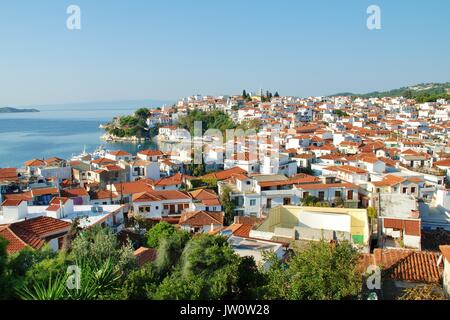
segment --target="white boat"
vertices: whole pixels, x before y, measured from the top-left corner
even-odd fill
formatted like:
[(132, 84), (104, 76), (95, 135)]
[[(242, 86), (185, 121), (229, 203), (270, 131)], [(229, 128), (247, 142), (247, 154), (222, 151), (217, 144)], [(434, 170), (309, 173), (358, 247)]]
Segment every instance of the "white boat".
[(86, 147), (85, 145), (83, 151), (79, 154), (78, 155), (74, 154), (72, 155), (71, 160), (72, 161), (80, 161), (89, 160), (91, 159), (91, 155), (90, 154), (86, 152)]

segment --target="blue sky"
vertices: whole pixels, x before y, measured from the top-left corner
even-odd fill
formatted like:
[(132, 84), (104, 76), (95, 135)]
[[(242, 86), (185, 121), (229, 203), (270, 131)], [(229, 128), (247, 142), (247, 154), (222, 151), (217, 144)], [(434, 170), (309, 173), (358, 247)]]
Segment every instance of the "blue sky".
[[(2, 0), (0, 4), (0, 106), (12, 106), (111, 100), (150, 99), (170, 100), (193, 94), (231, 94), (241, 92), (243, 88), (253, 91), (261, 87), (287, 95), (322, 95), (345, 91), (362, 92), (387, 89), (429, 81), (441, 82), (450, 81), (450, 2), (441, 0), (421, 1), (317, 0), (313, 1), (287, 0), (138, 0), (122, 1), (92, 0), (35, 0)], [(66, 30), (66, 7), (71, 4), (80, 5), (82, 29), (78, 31)], [(382, 29), (369, 31), (366, 26), (367, 7), (372, 4), (380, 5)]]

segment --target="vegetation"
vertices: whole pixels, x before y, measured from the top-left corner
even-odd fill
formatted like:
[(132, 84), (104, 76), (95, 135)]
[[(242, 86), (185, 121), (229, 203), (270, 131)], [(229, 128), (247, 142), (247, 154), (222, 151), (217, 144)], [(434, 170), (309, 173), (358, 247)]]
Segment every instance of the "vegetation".
[(425, 285), (409, 288), (404, 291), (403, 295), (398, 298), (398, 300), (447, 300), (446, 296), (440, 287), (432, 284)]
[(146, 108), (140, 108), (132, 115), (124, 116), (116, 118), (114, 122), (107, 125), (105, 129), (107, 133), (108, 133), (121, 138), (126, 137), (150, 138), (157, 135), (159, 126), (148, 128), (146, 121), (150, 111)]
[[(272, 255), (266, 253), (267, 271), (257, 265), (252, 257), (242, 258), (236, 255), (225, 237), (206, 234), (193, 236), (166, 223), (162, 222), (152, 227), (146, 235), (148, 244), (157, 250), (156, 260), (138, 268), (130, 244), (121, 245), (108, 229), (96, 228), (80, 232), (74, 239), (71, 247), (57, 254), (48, 248), (37, 250), (26, 249), (15, 255), (6, 255), (6, 241), (0, 239), (0, 293), (2, 299), (56, 300), (147, 299), (336, 299), (353, 298), (357, 296), (360, 288), (360, 275), (356, 272), (357, 252), (347, 243), (332, 245), (325, 242), (313, 242), (306, 249), (292, 251), (288, 260), (282, 262)], [(78, 289), (66, 286), (74, 279), (68, 270), (69, 265), (80, 267), (80, 280)]]
[(450, 100), (449, 90), (450, 88), (450, 83), (449, 82), (445, 83), (439, 83), (419, 84), (415, 86), (405, 87), (400, 88), (382, 92), (376, 91), (364, 94), (356, 94), (347, 92), (343, 93), (339, 93), (332, 96), (349, 96), (366, 98), (375, 97), (397, 97), (402, 96), (409, 99), (415, 99), (419, 103), (429, 102), (433, 102), (439, 99), (443, 99)]
[(335, 109), (334, 111), (333, 109), (333, 114), (337, 115), (339, 117), (346, 117), (349, 115), (346, 112), (339, 109)]
[(165, 238), (167, 238), (173, 235), (176, 231), (174, 227), (170, 224), (164, 221), (159, 223), (149, 230), (148, 231), (146, 235), (147, 241), (147, 246), (151, 248), (158, 248), (160, 240), (160, 239)]
[(360, 292), (362, 279), (356, 268), (358, 257), (358, 252), (353, 248), (351, 244), (346, 242), (333, 246), (324, 241), (310, 242), (304, 250), (295, 249), (287, 264), (280, 261), (273, 256), (270, 257), (271, 265), (267, 273), (267, 283), (262, 289), (264, 298), (269, 299), (308, 300), (334, 300), (356, 298)]
[(235, 214), (234, 209), (235, 211), (235, 205), (231, 198), (231, 190), (228, 186), (224, 186), (221, 190), (220, 196), (220, 200), (222, 204), (224, 215), (225, 224), (229, 225), (233, 223)]
[(202, 124), (202, 135), (209, 129), (217, 129), (221, 131), (224, 136), (227, 129), (232, 129), (236, 128), (236, 126), (231, 118), (227, 114), (223, 112), (218, 110), (214, 110), (210, 112), (205, 112), (200, 110), (194, 109), (196, 110), (190, 110), (187, 115), (179, 119), (178, 126), (187, 130), (190, 132), (191, 136), (194, 136), (194, 126), (196, 121), (200, 121)]

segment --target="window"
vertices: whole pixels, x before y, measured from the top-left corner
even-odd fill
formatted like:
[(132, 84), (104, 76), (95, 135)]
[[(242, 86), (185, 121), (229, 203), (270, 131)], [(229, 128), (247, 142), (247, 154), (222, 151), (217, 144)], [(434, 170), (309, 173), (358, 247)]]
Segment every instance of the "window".
[(320, 191), (318, 194), (318, 196), (320, 200), (324, 200), (325, 191), (324, 193), (324, 191)]
[(403, 187), (402, 192), (402, 193), (406, 194), (404, 193), (407, 193), (407, 188), (405, 187)]
[(250, 202), (250, 206), (255, 206), (256, 204), (256, 199), (251, 199)]
[(290, 205), (291, 203), (291, 198), (284, 198), (283, 201), (283, 205)]
[(415, 193), (416, 191), (416, 187), (411, 187), (411, 193)]
[(353, 200), (353, 190), (348, 190), (347, 195), (347, 199), (349, 200)]
[(155, 209), (158, 210), (159, 210), (159, 206), (155, 206)]
[(341, 191), (335, 191), (335, 196), (336, 198), (340, 198), (341, 196)]
[(251, 181), (246, 181), (246, 184), (249, 185), (251, 184)]
[(305, 198), (309, 196), (309, 192), (304, 192), (303, 194), (303, 198)]

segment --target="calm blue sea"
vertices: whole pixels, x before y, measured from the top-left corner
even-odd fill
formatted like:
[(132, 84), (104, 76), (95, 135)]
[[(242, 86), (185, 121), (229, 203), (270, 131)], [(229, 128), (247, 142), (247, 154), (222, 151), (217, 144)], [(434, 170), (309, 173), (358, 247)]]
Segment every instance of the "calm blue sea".
[(99, 139), (104, 132), (98, 125), (109, 121), (115, 116), (131, 114), (139, 107), (158, 107), (169, 101), (147, 101), (132, 101), (104, 103), (90, 103), (47, 106), (36, 106), (40, 113), (18, 113), (0, 114), (0, 167), (21, 167), (25, 161), (36, 158), (45, 158), (56, 156), (63, 158), (69, 158), (74, 154), (78, 154), (83, 151), (85, 145), (88, 152), (95, 150), (100, 144), (111, 150), (116, 150), (120, 149), (134, 153), (140, 149), (154, 147), (151, 143), (139, 146), (129, 143), (106, 143)]

